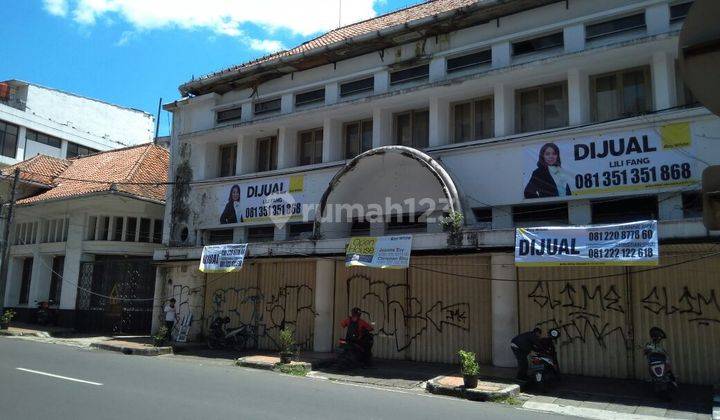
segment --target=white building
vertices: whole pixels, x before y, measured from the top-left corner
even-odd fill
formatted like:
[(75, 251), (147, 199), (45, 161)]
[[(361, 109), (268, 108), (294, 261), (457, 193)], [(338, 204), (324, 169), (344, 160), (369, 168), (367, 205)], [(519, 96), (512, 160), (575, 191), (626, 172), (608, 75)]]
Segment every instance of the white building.
[(0, 81), (0, 166), (8, 166), (40, 154), (64, 159), (88, 154), (92, 152), (114, 149), (153, 141), (154, 131), (154, 117), (145, 112), (100, 101), (18, 80)]
[[(643, 377), (646, 367), (633, 346), (643, 343), (649, 325), (660, 325), (672, 335), (668, 341), (678, 374), (690, 382), (710, 383), (720, 370), (703, 362), (717, 353), (720, 324), (717, 284), (713, 277), (720, 261), (708, 254), (710, 233), (702, 226), (698, 183), (703, 167), (720, 162), (720, 120), (692, 101), (677, 72), (678, 34), (691, 3), (664, 0), (466, 1), (436, 0), (335, 30), (293, 49), (205, 76), (180, 86), (183, 98), (165, 107), (173, 113), (170, 178), (177, 183), (168, 190), (164, 242), (170, 249), (154, 254), (160, 262), (157, 298), (175, 296), (194, 318), (192, 334), (201, 333), (215, 316), (230, 316), (234, 323), (257, 327), (259, 347), (274, 348), (277, 331), (284, 325), (295, 325), (299, 342), (316, 351), (331, 351), (342, 333), (337, 324), (352, 306), (359, 306), (378, 328), (374, 352), (380, 357), (455, 362), (458, 348), (474, 349), (482, 362), (506, 367), (515, 363), (507, 343), (519, 331), (537, 325), (561, 328), (564, 338), (560, 353), (565, 372), (616, 377)], [(581, 224), (658, 219), (662, 266), (698, 254), (702, 259), (649, 273), (622, 268), (515, 269), (513, 258), (515, 226)], [(414, 233), (410, 270), (345, 269), (342, 256), (350, 236), (402, 233)], [(203, 244), (250, 242), (247, 264), (237, 275), (202, 275), (197, 268)], [(273, 185), (310, 209), (305, 216), (276, 226), (257, 205), (257, 193)], [(418, 211), (434, 217), (453, 210), (465, 216), (460, 241), (449, 240), (439, 223), (410, 220)], [(356, 205), (365, 210), (378, 203), (387, 217), (369, 220), (348, 215), (327, 219), (329, 211)], [(560, 173), (536, 174), (548, 142), (553, 144), (563, 163)], [(653, 170), (646, 165), (645, 152), (664, 156)], [(386, 200), (400, 205), (401, 216), (391, 215)]]

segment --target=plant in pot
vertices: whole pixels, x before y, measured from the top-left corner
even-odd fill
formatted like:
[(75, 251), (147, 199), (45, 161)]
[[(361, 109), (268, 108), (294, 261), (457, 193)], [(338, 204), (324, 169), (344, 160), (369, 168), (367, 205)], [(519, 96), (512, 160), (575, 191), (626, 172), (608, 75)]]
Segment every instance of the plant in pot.
[(461, 362), (461, 372), (463, 376), (464, 386), (466, 388), (473, 388), (477, 387), (478, 381), (479, 369), (479, 365), (476, 360), (476, 353), (467, 351), (461, 350), (460, 349), (459, 354)]
[(0, 314), (0, 329), (4, 330), (8, 329), (11, 321), (15, 316), (15, 311), (11, 309), (7, 309), (1, 316)]
[(290, 327), (286, 327), (281, 330), (279, 335), (280, 359), (280, 363), (284, 364), (288, 364), (291, 360), (295, 353), (296, 348), (296, 344), (293, 332)]
[(161, 347), (165, 344), (167, 337), (168, 330), (165, 326), (161, 326), (153, 337), (153, 345), (156, 347)]

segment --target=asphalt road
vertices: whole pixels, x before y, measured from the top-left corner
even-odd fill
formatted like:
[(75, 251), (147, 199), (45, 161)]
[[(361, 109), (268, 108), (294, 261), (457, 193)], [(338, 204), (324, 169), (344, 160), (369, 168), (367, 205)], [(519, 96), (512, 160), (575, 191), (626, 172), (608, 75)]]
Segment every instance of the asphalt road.
[(121, 419), (125, 420), (148, 419), (333, 419), (491, 419), (510, 419), (565, 418), (499, 404), (473, 402), (423, 394), (348, 385), (310, 378), (295, 377), (231, 366), (221, 363), (207, 363), (175, 357), (155, 357), (129, 356), (121, 354), (11, 338), (0, 338), (0, 420), (24, 419)]

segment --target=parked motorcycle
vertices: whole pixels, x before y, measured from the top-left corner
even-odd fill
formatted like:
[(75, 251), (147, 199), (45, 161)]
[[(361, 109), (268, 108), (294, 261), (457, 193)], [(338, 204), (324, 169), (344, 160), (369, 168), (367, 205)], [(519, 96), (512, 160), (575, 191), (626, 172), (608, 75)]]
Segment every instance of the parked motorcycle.
[(56, 310), (52, 309), (50, 306), (54, 304), (54, 301), (50, 300), (46, 301), (41, 301), (37, 302), (37, 310), (35, 315), (36, 323), (40, 325), (52, 325), (56, 324), (57, 317), (56, 314)]
[(669, 358), (666, 351), (661, 343), (666, 337), (664, 331), (658, 327), (652, 327), (650, 330), (651, 342), (645, 345), (644, 352), (647, 360), (650, 378), (655, 394), (664, 399), (670, 400), (678, 389), (678, 385), (674, 376)]
[(339, 370), (350, 370), (367, 365), (371, 358), (371, 354), (368, 353), (372, 347), (373, 335), (368, 333), (365, 338), (368, 342), (361, 343), (357, 342), (351, 342), (343, 338), (339, 339), (338, 346), (338, 356), (336, 364)]
[(540, 347), (529, 355), (528, 372), (528, 376), (533, 383), (543, 389), (549, 381), (554, 380), (556, 381), (560, 379), (560, 372), (555, 345), (554, 341), (560, 337), (560, 333), (557, 329), (553, 329), (548, 332), (548, 337), (544, 337), (540, 339)]
[(257, 336), (250, 325), (245, 325), (229, 330), (224, 326), (230, 322), (230, 317), (219, 317), (214, 319), (209, 328), (209, 332), (207, 338), (207, 344), (210, 349), (232, 348), (239, 351), (257, 347)]

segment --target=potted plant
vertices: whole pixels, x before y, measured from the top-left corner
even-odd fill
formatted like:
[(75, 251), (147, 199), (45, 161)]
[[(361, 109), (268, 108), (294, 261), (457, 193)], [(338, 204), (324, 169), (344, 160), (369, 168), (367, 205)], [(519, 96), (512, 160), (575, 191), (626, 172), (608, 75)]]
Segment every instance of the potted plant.
[(453, 211), (446, 216), (441, 218), (440, 221), (443, 231), (448, 232), (447, 243), (449, 247), (461, 247), (463, 243), (463, 234), (462, 230), (463, 224), (463, 216), (461, 212)]
[(8, 329), (11, 321), (15, 316), (15, 311), (11, 309), (7, 309), (1, 316), (0, 314), (0, 329), (4, 330)]
[(286, 327), (281, 330), (279, 335), (280, 359), (280, 363), (284, 364), (288, 364), (291, 360), (295, 353), (296, 343), (294, 337), (293, 332), (290, 327)]
[(165, 326), (161, 326), (153, 337), (153, 345), (156, 347), (161, 347), (165, 344), (167, 337), (168, 330)]
[(463, 376), (464, 386), (466, 388), (473, 388), (477, 387), (478, 381), (479, 370), (479, 366), (476, 360), (476, 353), (467, 351), (461, 350), (460, 349), (459, 354), (461, 362), (461, 372)]

